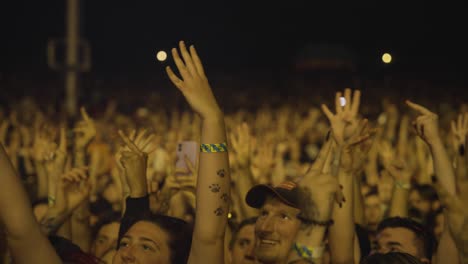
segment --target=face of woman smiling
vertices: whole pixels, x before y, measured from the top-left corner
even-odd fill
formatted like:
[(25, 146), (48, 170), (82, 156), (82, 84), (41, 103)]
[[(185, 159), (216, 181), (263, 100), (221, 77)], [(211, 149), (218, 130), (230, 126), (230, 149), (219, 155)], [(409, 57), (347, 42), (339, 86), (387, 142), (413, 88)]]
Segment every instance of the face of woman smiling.
[(144, 264), (148, 263), (163, 264), (170, 264), (169, 234), (155, 224), (145, 221), (139, 221), (132, 226), (123, 237), (120, 243), (120, 246), (114, 257), (113, 262), (114, 264), (127, 263), (139, 263)]

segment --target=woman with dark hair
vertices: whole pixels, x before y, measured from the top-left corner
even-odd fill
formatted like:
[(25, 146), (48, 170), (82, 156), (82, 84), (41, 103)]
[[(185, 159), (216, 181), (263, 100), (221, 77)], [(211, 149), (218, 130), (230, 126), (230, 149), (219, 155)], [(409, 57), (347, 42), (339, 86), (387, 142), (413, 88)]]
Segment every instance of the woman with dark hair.
[[(137, 259), (142, 263), (187, 263), (190, 251), (192, 236), (192, 229), (190, 225), (184, 221), (180, 219), (163, 215), (151, 214), (149, 213), (142, 216), (129, 228), (120, 241), (113, 263), (125, 263), (128, 261)], [(141, 241), (141, 250), (134, 250), (130, 253), (128, 249), (133, 242), (135, 244), (136, 241)]]

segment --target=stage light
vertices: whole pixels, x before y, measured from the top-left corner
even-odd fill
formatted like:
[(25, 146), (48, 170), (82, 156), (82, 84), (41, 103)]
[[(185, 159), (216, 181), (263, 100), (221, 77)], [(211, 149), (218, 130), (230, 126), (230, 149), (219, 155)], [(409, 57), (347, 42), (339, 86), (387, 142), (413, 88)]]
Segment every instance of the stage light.
[(158, 53), (157, 51), (156, 57), (158, 61), (162, 62), (166, 60), (167, 58), (167, 53), (164, 51), (159, 51)]
[(391, 63), (392, 59), (392, 56), (388, 53), (384, 53), (382, 56), (382, 61), (387, 64)]

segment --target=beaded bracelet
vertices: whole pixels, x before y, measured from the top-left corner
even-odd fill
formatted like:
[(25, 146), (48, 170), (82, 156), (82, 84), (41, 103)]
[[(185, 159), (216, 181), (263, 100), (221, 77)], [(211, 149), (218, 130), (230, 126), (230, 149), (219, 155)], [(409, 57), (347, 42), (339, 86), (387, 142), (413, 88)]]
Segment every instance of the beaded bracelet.
[(200, 152), (211, 153), (223, 152), (227, 152), (227, 145), (224, 141), (223, 143), (215, 144), (201, 144), (200, 147)]
[(399, 181), (395, 181), (396, 188), (397, 187), (398, 187), (405, 190), (410, 190), (411, 186), (411, 184), (410, 183), (406, 183)]
[(304, 245), (298, 244), (300, 243), (295, 243), (294, 245), (294, 249), (301, 258), (308, 259), (317, 259), (322, 257), (324, 251), (324, 247), (308, 247)]

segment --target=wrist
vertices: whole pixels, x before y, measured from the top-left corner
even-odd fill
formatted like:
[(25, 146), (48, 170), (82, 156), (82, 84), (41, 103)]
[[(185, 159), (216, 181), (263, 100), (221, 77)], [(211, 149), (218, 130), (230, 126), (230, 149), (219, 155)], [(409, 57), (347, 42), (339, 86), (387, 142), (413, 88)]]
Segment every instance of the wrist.
[(213, 122), (217, 123), (221, 121), (224, 122), (224, 116), (223, 112), (219, 109), (215, 109), (211, 111), (202, 115), (201, 117), (204, 122)]
[(400, 189), (406, 190), (410, 190), (411, 186), (412, 185), (408, 182), (410, 181), (402, 180), (398, 180), (394, 181), (395, 188), (396, 187)]
[(432, 148), (444, 147), (443, 144), (443, 143), (439, 135), (437, 133), (431, 140), (427, 140), (427, 142), (429, 146), (432, 150)]
[(129, 197), (134, 198), (142, 197), (146, 196), (148, 193), (146, 184), (143, 186), (134, 186), (130, 187)]

